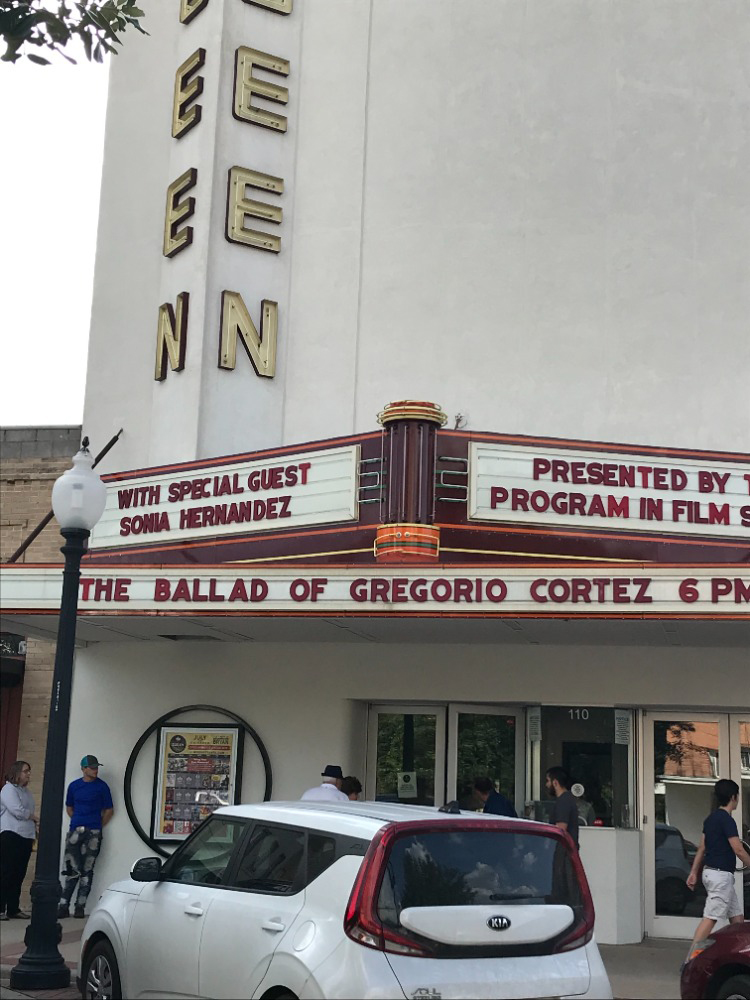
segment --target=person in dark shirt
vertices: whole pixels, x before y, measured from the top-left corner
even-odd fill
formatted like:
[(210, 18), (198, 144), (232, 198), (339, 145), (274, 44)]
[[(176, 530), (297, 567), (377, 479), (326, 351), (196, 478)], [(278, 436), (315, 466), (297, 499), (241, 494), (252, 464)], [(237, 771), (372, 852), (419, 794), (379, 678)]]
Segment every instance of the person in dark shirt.
[(693, 891), (702, 868), (702, 881), (707, 894), (703, 917), (696, 930), (689, 954), (690, 958), (697, 943), (705, 939), (712, 931), (718, 919), (728, 919), (731, 924), (744, 922), (743, 907), (739, 900), (735, 887), (736, 858), (740, 859), (745, 866), (750, 866), (750, 856), (740, 840), (736, 823), (730, 814), (738, 806), (739, 788), (737, 783), (729, 779), (720, 779), (715, 783), (714, 794), (718, 806), (704, 821), (701, 841), (686, 882), (689, 888)]
[(545, 786), (549, 794), (553, 796), (555, 800), (550, 815), (550, 823), (567, 832), (571, 837), (576, 847), (579, 848), (579, 817), (576, 799), (569, 790), (571, 782), (567, 772), (561, 767), (552, 767), (547, 770)]
[(341, 791), (348, 797), (350, 801), (357, 801), (362, 791), (362, 786), (360, 781), (354, 776), (345, 776), (342, 781), (341, 786)]
[(509, 817), (517, 817), (517, 813), (510, 800), (496, 790), (493, 782), (487, 777), (476, 778), (473, 787), (484, 804), (483, 811), (485, 813)]

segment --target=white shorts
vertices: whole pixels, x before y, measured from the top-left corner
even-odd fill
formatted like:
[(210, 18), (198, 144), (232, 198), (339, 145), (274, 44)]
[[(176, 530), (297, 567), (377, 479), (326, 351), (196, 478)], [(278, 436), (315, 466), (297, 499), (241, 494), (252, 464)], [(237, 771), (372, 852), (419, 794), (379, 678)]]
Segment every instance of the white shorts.
[(707, 868), (703, 868), (702, 881), (707, 893), (707, 897), (703, 914), (704, 918), (715, 919), (728, 919), (743, 914), (743, 908), (740, 903), (735, 887), (735, 877), (734, 873)]

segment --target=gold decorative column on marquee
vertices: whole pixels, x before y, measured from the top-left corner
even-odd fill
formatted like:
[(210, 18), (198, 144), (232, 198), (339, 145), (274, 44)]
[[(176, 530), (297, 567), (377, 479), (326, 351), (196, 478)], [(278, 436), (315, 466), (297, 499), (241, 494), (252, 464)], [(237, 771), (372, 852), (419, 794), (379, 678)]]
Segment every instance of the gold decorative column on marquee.
[(436, 404), (424, 401), (403, 400), (387, 404), (377, 419), (384, 429), (383, 460), (385, 483), (382, 523), (377, 527), (374, 549), (378, 562), (413, 562), (437, 559), (439, 554), (439, 529), (434, 524), (435, 498), (435, 475), (437, 430), (445, 424), (447, 417)]

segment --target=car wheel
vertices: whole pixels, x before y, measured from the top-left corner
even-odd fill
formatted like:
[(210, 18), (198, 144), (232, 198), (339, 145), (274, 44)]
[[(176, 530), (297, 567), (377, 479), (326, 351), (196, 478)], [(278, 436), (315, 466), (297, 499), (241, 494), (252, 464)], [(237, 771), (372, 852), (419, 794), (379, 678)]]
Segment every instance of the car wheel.
[(109, 942), (105, 939), (101, 939), (94, 944), (88, 954), (83, 968), (82, 985), (82, 996), (87, 1000), (122, 1000), (121, 984), (117, 962), (114, 952)]
[(732, 977), (725, 982), (715, 994), (717, 1000), (750, 1000), (750, 975), (740, 974)]

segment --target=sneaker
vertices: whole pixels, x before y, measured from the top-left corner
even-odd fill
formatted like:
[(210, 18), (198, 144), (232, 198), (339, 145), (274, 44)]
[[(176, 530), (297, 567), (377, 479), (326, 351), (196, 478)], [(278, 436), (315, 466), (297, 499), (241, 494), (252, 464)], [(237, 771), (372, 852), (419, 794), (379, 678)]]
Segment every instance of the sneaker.
[(84, 906), (76, 905), (74, 911), (74, 918), (85, 918)]
[(68, 905), (60, 904), (57, 911), (57, 918), (60, 919), (68, 918), (70, 915)]
[(10, 918), (8, 916), (5, 912), (1, 912), (3, 913), (0, 913), (0, 921), (6, 921)]
[(21, 910), (19, 910), (16, 912), (7, 916), (11, 919), (30, 919), (30, 914), (27, 913)]

